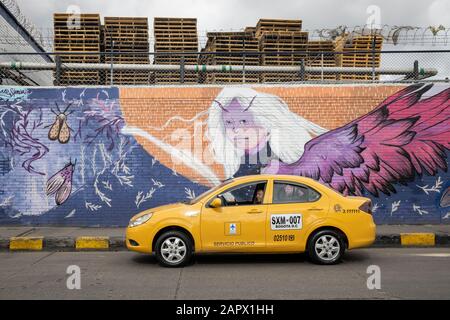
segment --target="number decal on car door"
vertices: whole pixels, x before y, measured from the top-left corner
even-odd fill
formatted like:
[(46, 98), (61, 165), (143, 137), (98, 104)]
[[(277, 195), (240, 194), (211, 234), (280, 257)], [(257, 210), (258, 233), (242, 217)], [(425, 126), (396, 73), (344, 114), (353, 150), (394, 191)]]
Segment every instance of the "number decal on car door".
[(298, 230), (302, 228), (302, 215), (300, 214), (274, 214), (272, 215), (271, 216), (271, 230)]

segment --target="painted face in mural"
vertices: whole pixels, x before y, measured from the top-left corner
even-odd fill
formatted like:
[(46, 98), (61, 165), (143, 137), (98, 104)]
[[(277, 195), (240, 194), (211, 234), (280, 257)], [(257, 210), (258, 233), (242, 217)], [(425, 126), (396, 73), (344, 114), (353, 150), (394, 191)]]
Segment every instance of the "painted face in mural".
[[(252, 165), (256, 165), (258, 171), (272, 160), (287, 163), (295, 162), (301, 155), (305, 144), (315, 136), (326, 132), (327, 130), (307, 120), (290, 110), (287, 104), (278, 96), (250, 88), (230, 87), (222, 90), (213, 101), (208, 112), (208, 137), (216, 162), (223, 165), (226, 179), (236, 175), (249, 174), (256, 170)], [(251, 157), (245, 157), (245, 153), (251, 155)]]
[(232, 142), (235, 147), (250, 153), (254, 153), (262, 149), (266, 145), (268, 138), (268, 131), (263, 127), (257, 124), (251, 112), (251, 107), (254, 97), (247, 106), (240, 103), (238, 99), (232, 99), (229, 105), (224, 107), (218, 102), (223, 111), (222, 118), (226, 133), (227, 138)]

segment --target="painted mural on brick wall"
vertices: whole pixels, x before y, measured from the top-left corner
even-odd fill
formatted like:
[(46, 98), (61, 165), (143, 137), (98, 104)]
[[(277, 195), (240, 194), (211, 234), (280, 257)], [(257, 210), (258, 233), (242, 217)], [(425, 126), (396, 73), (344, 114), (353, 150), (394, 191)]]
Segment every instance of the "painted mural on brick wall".
[(265, 86), (118, 88), (113, 87), (89, 88), (36, 88), (0, 87), (0, 224), (22, 224), (100, 226), (125, 226), (132, 215), (149, 208), (172, 202), (188, 200), (229, 178), (250, 174), (272, 173), (300, 175), (310, 177), (346, 195), (362, 195), (372, 198), (376, 223), (450, 223), (450, 182), (448, 170), (448, 158), (450, 154), (450, 88), (444, 85), (417, 84), (409, 86), (332, 86), (327, 87), (299, 86)]

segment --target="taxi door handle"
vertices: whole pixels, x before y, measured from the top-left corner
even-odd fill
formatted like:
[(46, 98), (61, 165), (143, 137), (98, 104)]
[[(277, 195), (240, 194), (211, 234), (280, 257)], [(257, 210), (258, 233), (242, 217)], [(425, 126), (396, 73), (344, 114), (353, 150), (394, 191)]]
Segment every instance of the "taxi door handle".
[(246, 212), (249, 214), (258, 214), (264, 212), (261, 210), (257, 209), (253, 209), (249, 211)]
[(322, 208), (318, 208), (315, 207), (307, 209), (309, 211), (323, 211), (323, 209)]

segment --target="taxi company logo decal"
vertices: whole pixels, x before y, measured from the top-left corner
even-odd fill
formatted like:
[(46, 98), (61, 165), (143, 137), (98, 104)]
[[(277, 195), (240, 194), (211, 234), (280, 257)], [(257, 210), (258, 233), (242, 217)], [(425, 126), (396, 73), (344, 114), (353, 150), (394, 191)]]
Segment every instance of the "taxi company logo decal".
[(301, 229), (302, 227), (302, 215), (300, 214), (275, 214), (271, 215), (271, 230), (284, 230)]
[(231, 235), (235, 235), (236, 233), (237, 227), (235, 223), (230, 223), (229, 228), (229, 234)]

